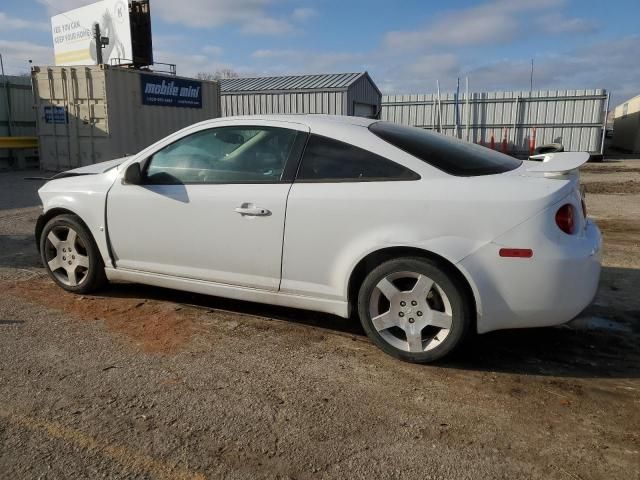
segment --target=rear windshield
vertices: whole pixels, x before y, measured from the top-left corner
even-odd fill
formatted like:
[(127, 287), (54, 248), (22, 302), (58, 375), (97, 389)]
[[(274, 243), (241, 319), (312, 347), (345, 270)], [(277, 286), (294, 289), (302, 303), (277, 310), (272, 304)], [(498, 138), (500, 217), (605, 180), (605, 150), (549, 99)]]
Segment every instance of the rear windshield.
[(404, 151), (449, 174), (457, 176), (473, 176), (497, 174), (513, 170), (519, 167), (522, 162), (509, 156), (496, 151), (451, 137), (418, 128), (405, 126), (387, 122), (376, 122), (369, 126), (370, 131), (379, 137)]

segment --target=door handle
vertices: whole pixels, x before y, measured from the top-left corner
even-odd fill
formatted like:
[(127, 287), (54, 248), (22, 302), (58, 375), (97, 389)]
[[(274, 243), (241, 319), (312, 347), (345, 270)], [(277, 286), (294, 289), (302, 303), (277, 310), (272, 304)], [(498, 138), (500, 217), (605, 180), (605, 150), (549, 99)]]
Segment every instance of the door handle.
[(267, 216), (271, 215), (271, 211), (267, 209), (259, 207), (249, 203), (244, 203), (239, 207), (235, 208), (235, 212), (240, 214), (243, 216)]

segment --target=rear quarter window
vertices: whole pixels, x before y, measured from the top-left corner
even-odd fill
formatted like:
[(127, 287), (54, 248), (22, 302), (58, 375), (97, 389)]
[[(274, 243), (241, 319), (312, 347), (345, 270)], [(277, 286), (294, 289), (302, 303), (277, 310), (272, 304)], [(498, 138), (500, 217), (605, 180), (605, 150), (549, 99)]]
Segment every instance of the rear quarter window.
[(514, 170), (522, 164), (520, 160), (484, 147), (443, 135), (418, 128), (405, 126), (387, 122), (376, 122), (369, 126), (369, 130), (377, 136), (400, 149), (437, 168), (449, 174), (457, 176), (474, 176), (498, 174)]
[(397, 181), (418, 180), (420, 176), (407, 168), (377, 154), (337, 140), (317, 135), (311, 135), (306, 147), (298, 174), (297, 181), (304, 182), (352, 182), (375, 181)]

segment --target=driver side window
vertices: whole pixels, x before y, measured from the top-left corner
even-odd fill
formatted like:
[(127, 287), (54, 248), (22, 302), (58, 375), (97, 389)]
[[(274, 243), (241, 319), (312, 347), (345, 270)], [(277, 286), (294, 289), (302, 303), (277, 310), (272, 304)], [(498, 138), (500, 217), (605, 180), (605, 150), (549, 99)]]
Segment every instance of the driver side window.
[(272, 127), (240, 126), (238, 127), (221, 127), (200, 131), (183, 138), (165, 147), (150, 158), (145, 173), (145, 184), (196, 184), (219, 183), (276, 183), (281, 181), (286, 162), (292, 150), (297, 131)]

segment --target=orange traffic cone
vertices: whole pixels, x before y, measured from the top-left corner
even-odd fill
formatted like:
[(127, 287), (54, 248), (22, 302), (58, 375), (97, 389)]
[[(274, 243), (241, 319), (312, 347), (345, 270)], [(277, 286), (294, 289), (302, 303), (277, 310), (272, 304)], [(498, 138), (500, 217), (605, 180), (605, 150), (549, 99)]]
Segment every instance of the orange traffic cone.
[(536, 127), (533, 127), (532, 131), (532, 135), (529, 140), (529, 152), (531, 156), (535, 152), (536, 142)]

